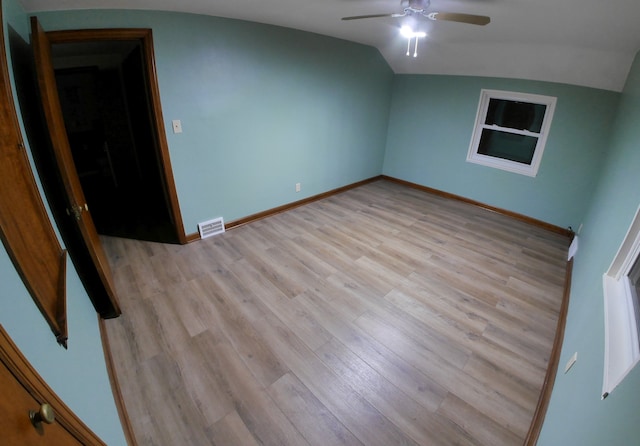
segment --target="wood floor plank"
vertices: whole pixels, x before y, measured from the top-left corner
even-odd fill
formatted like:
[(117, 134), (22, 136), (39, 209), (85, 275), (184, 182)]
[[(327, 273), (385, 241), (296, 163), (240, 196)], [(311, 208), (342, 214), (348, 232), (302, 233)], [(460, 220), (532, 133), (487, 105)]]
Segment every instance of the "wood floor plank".
[(205, 426), (210, 426), (216, 424), (230, 413), (235, 411), (233, 396), (229, 392), (222, 373), (213, 361), (209, 359), (214, 353), (213, 347), (221, 342), (226, 342), (210, 332), (206, 331), (198, 334), (176, 355), (176, 361), (181, 371), (187, 393), (198, 409), (205, 421)]
[(351, 267), (353, 260), (347, 253), (342, 251), (339, 247), (323, 239), (322, 234), (318, 231), (308, 234), (304, 237), (297, 237), (292, 240), (302, 248), (308, 251), (325, 263), (333, 265), (337, 271), (345, 270)]
[(526, 422), (534, 413), (524, 408), (482, 383), (476, 378), (461, 371), (441, 357), (423, 348), (419, 344), (404, 336), (396, 329), (383, 323), (378, 319), (373, 319), (366, 313), (356, 321), (368, 334), (391, 350), (398, 353), (403, 359), (416, 368), (423, 371), (446, 389), (477, 409), (482, 410), (485, 414), (516, 434), (524, 437), (528, 428)]
[(251, 372), (254, 378), (262, 387), (266, 387), (277, 380), (289, 370), (282, 364), (263, 340), (261, 334), (255, 330), (251, 321), (244, 317), (240, 307), (241, 303), (225, 295), (217, 285), (217, 272), (197, 279), (197, 286), (212, 293), (210, 303), (215, 307), (216, 317), (212, 322), (219, 327), (242, 361)]
[[(374, 309), (368, 316), (381, 318), (382, 321), (388, 323), (402, 331), (406, 337), (421, 345), (421, 348), (426, 349), (453, 364), (465, 366), (470, 358), (476, 356), (490, 362), (505, 371), (517, 376), (538, 389), (541, 382), (543, 369), (535, 365), (530, 361), (486, 338), (482, 334), (467, 330), (453, 329), (456, 323), (450, 324), (446, 319), (441, 321), (441, 315), (431, 312), (428, 307), (413, 304), (407, 296), (400, 295), (395, 290), (386, 297), (393, 301), (411, 317), (400, 318), (395, 314)], [(409, 300), (409, 304), (405, 304), (404, 300)]]
[(111, 264), (124, 315), (105, 322), (121, 389), (138, 444), (163, 446), (186, 445), (429, 445), (511, 446), (523, 443), (537, 402), (554, 336), (563, 291), (568, 240), (559, 235), (491, 211), (387, 181), (377, 181), (234, 229), (185, 246), (101, 237)]
[(524, 336), (514, 337), (509, 330), (493, 325), (489, 325), (483, 334), (483, 337), (515, 353), (520, 357), (525, 358), (531, 363), (545, 370), (548, 362), (551, 348), (543, 348), (542, 343), (535, 343), (535, 341)]
[(136, 364), (140, 364), (144, 361), (161, 353), (163, 349), (161, 342), (161, 328), (157, 323), (158, 317), (151, 301), (146, 300), (130, 300), (129, 305), (129, 310), (126, 317), (118, 318), (117, 322), (114, 321), (114, 325), (119, 325), (123, 330), (118, 333), (125, 336), (126, 343), (120, 344), (126, 348), (131, 357), (135, 358)]
[(189, 428), (193, 425), (204, 425), (205, 421), (184, 388), (181, 372), (176, 362), (169, 355), (160, 354), (142, 363), (136, 376), (141, 380), (139, 399), (138, 404), (132, 407), (137, 408), (131, 415), (136, 418), (140, 417), (147, 423), (139, 440), (140, 444), (175, 444), (204, 445), (209, 443), (203, 430)]
[[(405, 283), (401, 284), (397, 289), (403, 293), (391, 293), (386, 297), (411, 312), (416, 318), (434, 323), (438, 326), (441, 320), (448, 321), (464, 333), (484, 334), (492, 331), (491, 325), (506, 328), (510, 334), (518, 334), (517, 339), (525, 339), (527, 343), (538, 346), (541, 350), (536, 349), (536, 353), (547, 354), (550, 338), (546, 330), (541, 330), (537, 322), (530, 324), (519, 318), (502, 311), (499, 302), (495, 305), (488, 304), (483, 300), (476, 299), (449, 286), (436, 278), (424, 277), (424, 275), (412, 274)], [(547, 322), (551, 326), (556, 321), (552, 319)], [(456, 331), (448, 331), (445, 326), (445, 331), (452, 334)]]
[(296, 298), (301, 304), (312, 312), (333, 336), (349, 347), (349, 349), (369, 364), (375, 371), (428, 409), (435, 409), (444, 397), (445, 393), (444, 389), (439, 385), (401, 359), (396, 353), (387, 349), (380, 343), (375, 340), (349, 321), (344, 320), (340, 314), (336, 312), (332, 305), (316, 295), (307, 293)]
[(413, 441), (403, 433), (360, 395), (348, 386), (339, 376), (334, 373), (310, 350), (278, 320), (272, 316), (268, 316), (263, 320), (258, 322), (261, 331), (274, 347), (283, 361), (300, 380), (316, 397), (327, 408), (364, 444), (384, 446), (394, 444), (416, 445)]
[(438, 280), (430, 280), (428, 287), (423, 280), (417, 279), (415, 274), (411, 276), (385, 296), (385, 298), (404, 311), (433, 328), (440, 331), (444, 336), (466, 337), (472, 334), (479, 335), (485, 330), (489, 322), (486, 316), (485, 308), (494, 308), (481, 301), (468, 296), (454, 289), (440, 285)]
[(337, 267), (330, 263), (326, 262), (296, 242), (296, 239), (283, 239), (279, 245), (279, 248), (293, 257), (298, 262), (305, 266), (310, 271), (311, 271), (321, 278), (325, 278), (337, 271)]
[(464, 371), (500, 394), (506, 395), (520, 406), (526, 408), (536, 404), (539, 394), (539, 386), (527, 383), (511, 372), (505, 370), (484, 358), (477, 355), (472, 355), (464, 367)]
[(557, 313), (551, 311), (543, 312), (540, 307), (528, 302), (523, 301), (505, 293), (500, 299), (496, 306), (496, 308), (506, 314), (508, 314), (524, 323), (528, 326), (535, 327), (538, 334), (548, 339), (552, 339), (555, 335), (555, 330), (557, 323)]
[(443, 445), (452, 444), (461, 445), (466, 444), (470, 445), (475, 443), (453, 424), (447, 423), (433, 413), (434, 411), (419, 404), (413, 399), (378, 373), (350, 349), (338, 341), (334, 339), (316, 351), (324, 363), (329, 367), (352, 388), (361, 395), (404, 432), (419, 444), (434, 444)]
[(313, 394), (308, 388), (293, 375), (288, 373), (270, 386), (268, 390), (272, 397), (287, 416), (310, 444), (320, 444), (329, 446), (350, 445), (354, 446), (363, 445)]
[[(175, 352), (179, 351), (182, 347), (191, 337), (187, 328), (177, 316), (176, 307), (181, 305), (181, 302), (175, 299), (175, 295), (164, 292), (158, 293), (146, 299), (148, 310), (146, 317), (152, 330), (152, 335), (160, 345), (163, 353)], [(178, 294), (181, 298), (182, 293)]]
[[(293, 304), (292, 300), (285, 296), (279, 289), (263, 276), (247, 262), (240, 261), (230, 267), (231, 271), (239, 281), (247, 285), (263, 303), (266, 308), (282, 320), (309, 348), (314, 349), (328, 341), (331, 336), (318, 322), (314, 316), (301, 307)], [(266, 310), (262, 315), (266, 314)]]
[(406, 313), (384, 311), (379, 308), (374, 309), (365, 314), (372, 320), (379, 319), (383, 322), (399, 328), (405, 335), (421, 345), (426, 349), (460, 368), (464, 367), (472, 351), (472, 340), (481, 334), (460, 326), (455, 321), (426, 309), (419, 302), (394, 289), (384, 297)]
[(228, 394), (232, 398), (233, 405), (250, 432), (261, 444), (277, 446), (281, 445), (302, 446), (308, 444), (298, 431), (275, 403), (265, 390), (253, 377), (250, 371), (239, 357), (231, 345), (225, 342), (207, 346), (209, 353), (207, 357), (214, 365), (219, 374)]
[(438, 410), (438, 413), (456, 423), (478, 442), (479, 444), (487, 446), (518, 446), (522, 445), (522, 438), (516, 435), (462, 400), (453, 394), (449, 394)]
[(221, 446), (230, 445), (259, 446), (259, 444), (242, 420), (236, 411), (232, 411), (214, 425), (207, 429), (207, 433), (212, 445)]

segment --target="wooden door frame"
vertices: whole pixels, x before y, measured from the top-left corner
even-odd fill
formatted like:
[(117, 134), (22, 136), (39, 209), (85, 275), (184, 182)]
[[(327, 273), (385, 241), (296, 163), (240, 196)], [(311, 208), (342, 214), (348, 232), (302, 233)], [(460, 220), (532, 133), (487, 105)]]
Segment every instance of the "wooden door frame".
[(175, 226), (178, 240), (180, 244), (186, 244), (188, 240), (185, 232), (172, 170), (161, 105), (156, 68), (152, 35), (152, 30), (145, 28), (116, 28), (112, 29), (94, 29), (50, 31), (45, 33), (52, 44), (87, 42), (136, 40), (141, 42), (148, 88), (152, 119), (152, 128), (155, 133), (162, 177), (169, 207), (170, 218)]

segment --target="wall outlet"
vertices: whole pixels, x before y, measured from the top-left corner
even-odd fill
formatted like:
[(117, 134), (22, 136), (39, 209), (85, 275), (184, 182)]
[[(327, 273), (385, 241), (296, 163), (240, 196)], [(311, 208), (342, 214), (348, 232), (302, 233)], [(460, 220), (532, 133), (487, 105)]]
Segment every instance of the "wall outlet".
[(578, 352), (575, 352), (570, 358), (567, 362), (566, 364), (564, 373), (566, 374), (571, 368), (575, 363), (577, 360)]
[(181, 121), (179, 120), (173, 120), (172, 123), (173, 132), (177, 134), (178, 133), (182, 133)]
[(296, 192), (300, 192), (301, 190), (301, 183), (296, 183), (295, 186), (295, 190)]

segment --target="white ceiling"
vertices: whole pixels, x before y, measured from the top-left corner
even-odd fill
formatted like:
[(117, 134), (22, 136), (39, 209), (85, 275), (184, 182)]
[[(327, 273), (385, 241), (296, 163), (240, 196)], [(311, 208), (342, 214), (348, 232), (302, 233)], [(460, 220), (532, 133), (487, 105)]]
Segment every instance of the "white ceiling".
[(436, 22), (425, 19), (419, 21), (418, 28), (429, 35), (420, 41), (418, 58), (406, 57), (407, 40), (399, 36), (399, 28), (408, 18), (378, 18), (342, 22), (341, 17), (368, 14), (402, 12), (400, 0), (20, 0), (28, 12), (73, 9), (145, 9), (188, 12), (240, 19), (294, 28), (340, 38), (377, 47), (395, 73), (472, 75), (530, 79), (566, 83), (618, 91), (622, 89), (631, 63), (640, 46), (640, 0), (432, 0), (429, 11), (460, 12), (491, 16), (491, 24), (480, 26), (449, 22)]

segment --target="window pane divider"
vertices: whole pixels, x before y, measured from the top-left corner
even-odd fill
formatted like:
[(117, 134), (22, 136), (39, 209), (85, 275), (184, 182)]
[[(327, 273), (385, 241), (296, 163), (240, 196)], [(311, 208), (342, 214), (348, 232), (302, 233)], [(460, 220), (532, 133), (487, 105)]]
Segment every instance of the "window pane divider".
[(484, 124), (483, 128), (491, 130), (495, 130), (509, 133), (521, 135), (534, 137), (539, 138), (542, 134), (533, 132), (523, 129), (517, 129), (509, 127), (504, 127), (493, 124), (494, 125), (488, 125)]

